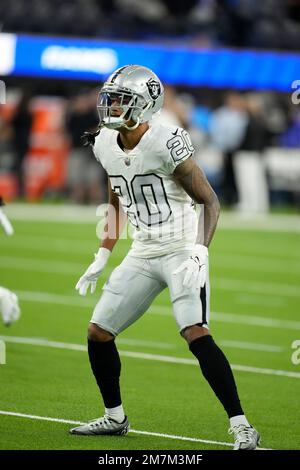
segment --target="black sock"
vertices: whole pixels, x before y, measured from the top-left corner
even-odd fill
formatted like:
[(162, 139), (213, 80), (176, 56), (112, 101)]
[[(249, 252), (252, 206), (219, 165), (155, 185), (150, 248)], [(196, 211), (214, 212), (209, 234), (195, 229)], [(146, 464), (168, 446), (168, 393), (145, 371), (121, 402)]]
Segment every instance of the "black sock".
[(219, 347), (215, 343), (211, 335), (206, 335), (192, 341), (189, 347), (190, 351), (195, 355), (199, 362), (203, 374), (225, 409), (229, 418), (235, 416), (244, 414), (240, 404), (240, 402), (233, 374), (229, 363), (226, 357)]
[(121, 364), (115, 341), (113, 340), (105, 342), (101, 342), (88, 340), (88, 351), (91, 367), (103, 398), (104, 404), (106, 408), (113, 408), (121, 405), (120, 385), (119, 381), (121, 369)]

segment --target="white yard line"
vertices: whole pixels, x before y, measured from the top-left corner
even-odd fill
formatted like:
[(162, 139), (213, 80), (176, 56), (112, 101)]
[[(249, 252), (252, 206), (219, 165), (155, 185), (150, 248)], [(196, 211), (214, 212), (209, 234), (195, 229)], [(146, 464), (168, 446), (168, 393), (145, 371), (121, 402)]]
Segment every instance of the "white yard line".
[(71, 296), (73, 295), (51, 294), (53, 293), (44, 292), (24, 291), (16, 290), (18, 297), (23, 301), (42, 303), (46, 303), (47, 304), (51, 303), (61, 305), (94, 308), (98, 298), (87, 297), (83, 297), (78, 295)]
[[(280, 265), (280, 271), (289, 273), (300, 274), (300, 254), (296, 253), (279, 253), (274, 249), (268, 253), (265, 251), (259, 252), (259, 248), (254, 252), (239, 253), (239, 251), (217, 250), (214, 248), (212, 254), (214, 266), (222, 268), (232, 268), (233, 266), (243, 271), (257, 271), (269, 273), (278, 272), (278, 261), (285, 260)], [(95, 247), (96, 242), (92, 242), (91, 239), (85, 240), (77, 240), (69, 238), (52, 238), (44, 235), (36, 236), (25, 234), (19, 237), (17, 233), (15, 236), (8, 239), (2, 239), (2, 244), (4, 247), (9, 246), (12, 252), (14, 247), (21, 249), (51, 254), (57, 253), (66, 255), (71, 253), (86, 255), (88, 259)], [(113, 255), (115, 261), (123, 259), (115, 251)], [(8, 263), (8, 257), (2, 259), (3, 263)]]
[(213, 259), (213, 264), (211, 263), (213, 267), (227, 269), (237, 269), (243, 271), (269, 273), (273, 274), (277, 272), (282, 275), (283, 272), (300, 276), (300, 260), (287, 258), (278, 259), (275, 253), (273, 258), (269, 258), (259, 257), (252, 254), (248, 256), (236, 254), (238, 253), (233, 254), (215, 253), (214, 250), (211, 256)]
[[(235, 251), (228, 251), (225, 246), (220, 250), (214, 247), (212, 257), (214, 257), (216, 266), (225, 268), (234, 266), (242, 270), (257, 270), (265, 272), (273, 272), (278, 270), (278, 262), (284, 260), (285, 262), (280, 264), (280, 270), (284, 272), (293, 272), (300, 275), (300, 254), (291, 252), (285, 253), (282, 250), (279, 252), (274, 249), (267, 251), (267, 248), (261, 249), (257, 247), (254, 252), (249, 251), (245, 252), (242, 247), (237, 247)], [(91, 256), (91, 252), (94, 250), (97, 243), (96, 236), (94, 241), (90, 238), (85, 240), (60, 237), (56, 238), (45, 236), (35, 236), (27, 234), (18, 235), (17, 232), (14, 237), (9, 239), (3, 239), (2, 243), (9, 243), (10, 247), (27, 250), (40, 252), (55, 253), (67, 253)], [(115, 260), (121, 258), (116, 251), (113, 255)]]
[[(45, 340), (44, 339), (16, 337), (12, 336), (2, 336), (1, 334), (0, 339), (8, 343), (13, 343), (54, 348), (79, 351), (86, 351), (86, 346), (82, 345), (69, 343)], [(119, 352), (121, 356), (137, 359), (148, 360), (168, 363), (190, 365), (198, 365), (198, 361), (194, 359), (152, 354), (133, 351), (124, 351), (120, 350)], [(300, 379), (300, 372), (296, 372), (273, 369), (231, 364), (233, 370), (244, 372), (267, 375), (272, 375)]]
[(247, 292), (260, 293), (264, 295), (276, 296), (283, 297), (293, 297), (297, 298), (300, 297), (300, 290), (299, 285), (285, 284), (280, 282), (276, 283), (272, 282), (257, 281), (250, 281), (252, 280), (245, 281), (238, 279), (222, 278), (218, 276), (214, 276), (213, 281), (212, 288), (214, 289), (227, 291), (240, 292)]
[(70, 262), (45, 259), (45, 260), (34, 258), (36, 259), (19, 257), (3, 256), (1, 254), (0, 259), (1, 267), (7, 269), (30, 271), (48, 273), (54, 273), (60, 275), (73, 275), (78, 277), (82, 271), (83, 265), (79, 263)]
[(5, 240), (12, 248), (15, 247), (26, 250), (30, 249), (30, 251), (39, 251), (49, 253), (78, 254), (91, 256), (92, 250), (94, 250), (97, 244), (97, 239), (91, 240), (93, 239), (83, 240), (68, 238), (64, 238), (57, 235), (57, 238), (41, 235), (43, 236), (36, 236), (25, 234), (19, 235), (17, 232), (14, 237)]
[[(157, 355), (150, 354), (144, 353), (139, 353), (128, 351), (120, 351), (121, 355), (132, 358), (156, 361), (170, 363), (190, 365), (198, 365), (197, 361), (193, 359), (183, 358), (177, 358), (169, 356)], [(242, 372), (246, 372), (258, 374), (280, 376), (292, 378), (300, 379), (300, 372), (295, 372), (279, 370), (267, 368), (263, 368), (248, 366), (231, 364), (232, 369), (238, 371)]]
[[(14, 220), (33, 221), (42, 223), (55, 221), (56, 222), (85, 224), (88, 223), (95, 224), (100, 220), (96, 215), (97, 206), (84, 206), (68, 204), (40, 204), (12, 203), (5, 208), (6, 212), (10, 218)], [(223, 229), (251, 230), (262, 231), (295, 232), (300, 232), (300, 220), (298, 214), (285, 214), (287, 215), (273, 214), (259, 215), (241, 214), (234, 212), (221, 212), (219, 223), (219, 227)]]
[[(265, 352), (280, 353), (285, 349), (275, 345), (270, 345), (246, 342), (227, 340), (222, 340), (218, 343), (226, 348), (241, 349)], [(2, 336), (3, 339), (8, 342), (13, 342), (25, 344), (31, 344), (34, 340), (34, 344), (43, 346), (46, 345), (59, 348), (64, 348), (67, 344), (68, 349), (77, 350), (85, 350), (85, 346), (69, 343), (63, 343), (54, 341), (50, 341), (44, 338), (29, 338), (9, 336)], [(159, 342), (155, 341), (140, 340), (129, 338), (123, 338), (117, 337), (117, 343), (132, 346), (139, 346), (157, 349), (168, 349), (166, 350), (176, 349), (176, 344), (172, 343)]]
[[(190, 437), (161, 433), (131, 429), (130, 429), (129, 433), (133, 433), (142, 435), (160, 437), (169, 439), (185, 441), (194, 442), (200, 442), (198, 443), (217, 445), (229, 447), (233, 447), (233, 444), (228, 442), (217, 441)], [(51, 422), (55, 422), (64, 424), (68, 424), (78, 426), (84, 424), (84, 422), (66, 419), (41, 416), (34, 415), (0, 410), (0, 415), (24, 418), (27, 419), (44, 421)], [(259, 450), (273, 450), (271, 449), (263, 448), (259, 448)]]
[(27, 222), (32, 221), (39, 223), (50, 222), (55, 222), (83, 224), (91, 223), (96, 225), (100, 219), (96, 215), (97, 206), (87, 206), (68, 204), (39, 204), (17, 203), (11, 203), (4, 208), (8, 216), (13, 220), (18, 220)]
[(140, 346), (158, 349), (176, 349), (176, 345), (175, 344), (159, 342), (155, 341), (139, 340), (128, 338), (117, 338), (117, 343), (132, 346)]
[[(209, 440), (197, 438), (166, 434), (153, 432), (143, 431), (131, 429), (129, 432), (137, 434), (153, 436), (166, 438), (170, 439), (202, 443), (219, 445), (231, 447), (233, 446), (233, 444), (226, 442)], [(17, 417), (35, 420), (39, 420), (43, 421), (54, 422), (78, 426), (84, 424), (84, 422), (58, 418), (54, 418), (14, 412), (0, 410), (0, 415), (3, 415)]]
[(300, 330), (300, 322), (291, 320), (281, 319), (277, 319), (266, 317), (252, 315), (217, 312), (212, 312), (211, 316), (212, 316), (213, 321), (230, 323), (235, 324), (242, 324), (250, 326), (254, 326), (287, 330)]
[[(229, 268), (235, 267), (241, 270), (250, 271), (275, 272), (278, 268), (278, 260), (289, 260), (288, 264), (281, 263), (280, 268), (280, 272), (284, 272), (300, 274), (300, 258), (297, 253), (291, 254), (277, 253), (275, 249), (269, 257), (256, 253), (240, 253), (237, 251), (230, 252), (222, 250), (216, 250), (214, 247), (212, 257), (213, 255), (216, 267)], [(35, 236), (24, 234), (19, 237), (17, 233), (14, 238), (7, 241), (11, 247), (23, 248), (24, 250), (29, 248), (32, 251), (52, 253), (71, 253), (82, 254), (87, 256), (91, 255), (91, 251), (95, 248), (96, 243), (90, 239), (86, 241), (82, 240), (81, 241), (65, 238), (54, 238), (46, 236)], [(119, 258), (115, 252), (114, 258)]]
[(277, 214), (255, 215), (241, 213), (227, 212), (221, 212), (219, 227), (223, 229), (248, 231), (251, 230), (256, 231), (289, 232), (300, 232), (300, 219), (298, 214)]
[[(53, 341), (42, 338), (14, 337), (16, 336), (0, 336), (5, 342), (8, 342), (21, 344), (25, 344), (50, 347), (64, 349), (80, 351), (85, 351), (87, 350), (86, 346), (77, 344)], [(133, 346), (138, 346), (149, 347), (159, 349), (174, 349), (176, 346), (172, 344), (156, 342), (152, 341), (118, 338), (117, 341), (120, 344), (128, 345)]]
[(281, 347), (276, 345), (264, 344), (254, 343), (250, 342), (246, 342), (231, 340), (222, 340), (218, 342), (220, 343), (220, 345), (228, 348), (239, 349), (251, 350), (255, 351), (268, 352), (275, 353), (279, 353), (283, 352), (284, 348)]
[[(256, 326), (288, 330), (300, 330), (300, 322), (286, 319), (277, 319), (260, 316), (219, 312), (212, 312), (211, 315), (212, 321), (239, 324), (245, 324), (251, 326)], [(94, 308), (97, 300), (96, 297), (85, 297), (66, 295), (54, 294), (46, 292), (22, 291), (17, 290), (16, 292), (21, 300), (24, 301), (50, 304), (49, 303), (61, 305), (72, 306), (83, 308)], [(152, 305), (148, 311), (148, 313), (159, 315), (168, 316), (172, 315), (172, 308), (164, 305)]]
[[(236, 279), (214, 276), (213, 283), (213, 288), (216, 290), (239, 292), (250, 292), (273, 296), (285, 297), (300, 297), (300, 290), (298, 285), (259, 281), (244, 281), (240, 279)], [(78, 277), (84, 268), (84, 266), (80, 263), (55, 261), (53, 260), (47, 260), (26, 258), (6, 256), (1, 256), (0, 259), (1, 267), (8, 269), (50, 273), (55, 273), (59, 275), (73, 275)]]
[(239, 304), (248, 305), (258, 305), (261, 307), (267, 306), (268, 307), (276, 307), (274, 308), (283, 307), (286, 303), (286, 299), (279, 297), (265, 296), (261, 294), (236, 294), (233, 300), (236, 304), (241, 305)]

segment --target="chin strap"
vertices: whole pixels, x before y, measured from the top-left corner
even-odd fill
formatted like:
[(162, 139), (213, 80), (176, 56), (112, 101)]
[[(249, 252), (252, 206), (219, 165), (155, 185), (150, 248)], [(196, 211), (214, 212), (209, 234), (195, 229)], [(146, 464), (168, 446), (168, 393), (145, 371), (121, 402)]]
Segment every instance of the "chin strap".
[(132, 126), (128, 126), (126, 123), (121, 126), (122, 127), (130, 131), (135, 130), (140, 124), (140, 118), (138, 118), (137, 122)]
[[(81, 139), (82, 145), (86, 147), (89, 146), (93, 146), (95, 143), (95, 139), (99, 134), (101, 130), (101, 128), (105, 126), (104, 122), (100, 122), (98, 129), (94, 132), (84, 132), (80, 139)], [(143, 117), (146, 111), (147, 111), (151, 108), (152, 104), (153, 103), (149, 102), (142, 112), (140, 116), (137, 118), (137, 122), (132, 126), (128, 126), (125, 121), (125, 123), (119, 126), (122, 127), (130, 131), (132, 131), (136, 129), (140, 124)]]
[(150, 101), (145, 108), (144, 108), (142, 112), (138, 118), (136, 123), (132, 126), (131, 127), (124, 123), (122, 127), (125, 127), (128, 131), (134, 130), (139, 126), (144, 115), (146, 111), (147, 111), (151, 108), (152, 104)]

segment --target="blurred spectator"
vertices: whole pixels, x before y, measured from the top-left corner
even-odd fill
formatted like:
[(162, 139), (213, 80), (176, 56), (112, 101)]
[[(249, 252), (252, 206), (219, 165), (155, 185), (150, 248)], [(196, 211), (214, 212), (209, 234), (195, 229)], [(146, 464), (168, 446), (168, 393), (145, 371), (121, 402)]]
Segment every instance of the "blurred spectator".
[(71, 197), (74, 202), (81, 203), (89, 202), (98, 203), (102, 201), (104, 188), (104, 174), (99, 164), (96, 160), (90, 147), (83, 147), (80, 138), (85, 131), (92, 130), (98, 125), (99, 121), (96, 110), (96, 105), (93, 95), (89, 92), (82, 92), (76, 96), (71, 100), (66, 119), (66, 126), (71, 142), (71, 149), (68, 166), (67, 177), (67, 183), (71, 193)]
[(12, 129), (8, 121), (0, 115), (0, 172), (6, 172), (13, 169), (14, 159), (12, 144), (12, 138), (13, 134)]
[(170, 28), (168, 25), (169, 23), (168, 12), (160, 0), (153, 0), (150, 2), (142, 2), (139, 0), (115, 0), (115, 8), (114, 12), (115, 24), (113, 35), (118, 38), (136, 39), (159, 36), (160, 32), (163, 30), (164, 24), (166, 29)]
[(233, 165), (235, 178), (238, 191), (238, 203), (236, 207), (239, 211), (250, 213), (264, 213), (268, 211), (269, 207), (269, 200), (267, 180), (265, 165), (263, 159), (263, 152), (268, 145), (270, 136), (266, 126), (263, 111), (263, 106), (258, 94), (252, 93), (244, 96), (245, 104), (245, 109), (248, 116), (248, 120), (243, 139), (233, 158)]
[(184, 105), (183, 101), (179, 98), (174, 87), (170, 86), (165, 86), (164, 104), (163, 109), (153, 118), (157, 121), (158, 120), (162, 123), (168, 125), (172, 125), (187, 128), (189, 119), (188, 114), (188, 107)]
[[(278, 169), (279, 155), (282, 163), (284, 157), (288, 163), (280, 187), (289, 191), (294, 190), (289, 182), (296, 172), (290, 165), (297, 165), (300, 149), (300, 113), (298, 108), (291, 104), (290, 95), (271, 92), (261, 92), (241, 93), (232, 91), (225, 94), (219, 90), (165, 86), (165, 105), (160, 115), (154, 118), (164, 123), (188, 129), (195, 149), (195, 160), (204, 170), (208, 178), (222, 201), (229, 205), (234, 205), (239, 201), (239, 207), (250, 209), (249, 200), (253, 202), (251, 209), (262, 208), (263, 197), (254, 197), (250, 190), (263, 186), (258, 179), (262, 182), (266, 167), (270, 189), (272, 175), (272, 192), (277, 191)], [(49, 123), (45, 126), (37, 126), (37, 121), (32, 125), (33, 115), (30, 109), (30, 93), (23, 93), (22, 97), (15, 109), (15, 97), (20, 95), (17, 89), (14, 94), (10, 94), (10, 102), (7, 107), (0, 109), (0, 190), (10, 192), (12, 198), (15, 194), (14, 181), (11, 174), (12, 164), (15, 155), (15, 168), (21, 181), (20, 192), (23, 188), (23, 171), (24, 155), (28, 154), (27, 179), (27, 193), (31, 183), (37, 198), (54, 191), (69, 189), (72, 200), (79, 203), (88, 202), (98, 203), (106, 199), (106, 183), (104, 173), (94, 157), (91, 149), (82, 148), (80, 137), (84, 131), (94, 129), (98, 123), (96, 108), (96, 93), (88, 91), (78, 92), (79, 83), (73, 83), (73, 93), (77, 88), (77, 94), (71, 99), (60, 99), (60, 106), (49, 106), (53, 99), (45, 98), (39, 101), (33, 92), (32, 112), (38, 112), (35, 103), (40, 102), (38, 115), (41, 123)], [(52, 94), (56, 93), (65, 96), (70, 93), (69, 86), (53, 81)], [(72, 152), (68, 151), (64, 131), (67, 129)], [(65, 120), (64, 130), (59, 126), (52, 126), (51, 122), (57, 123)], [(255, 178), (250, 178), (250, 165)], [(31, 143), (30, 153), (28, 151), (29, 139)], [(247, 179), (246, 184), (241, 175)], [(31, 127), (33, 132), (31, 140)]]
[(220, 42), (232, 46), (277, 49), (288, 49), (299, 50), (300, 46), (299, 9), (300, 5), (298, 0), (266, 0), (262, 2), (250, 0), (217, 0), (218, 8), (217, 23), (218, 37)]
[(296, 112), (292, 114), (290, 122), (286, 130), (283, 134), (278, 137), (277, 142), (281, 147), (295, 148), (299, 148), (300, 150), (300, 111), (296, 109)]
[(239, 150), (252, 151), (262, 152), (266, 147), (269, 143), (270, 136), (265, 122), (262, 104), (258, 94), (253, 93), (245, 96), (245, 109), (247, 113), (248, 117), (247, 125), (245, 131), (244, 137), (239, 147)]
[(246, 47), (300, 50), (300, 7), (299, 0), (267, 0), (263, 1), (243, 0), (166, 0), (152, 0), (148, 2), (137, 0), (13, 0), (1, 0), (0, 7), (1, 29), (5, 32), (40, 33), (122, 39), (136, 39), (151, 40), (155, 39), (178, 40), (204, 46), (223, 44), (234, 47)]
[(224, 105), (216, 110), (211, 118), (209, 131), (212, 143), (223, 152), (224, 162), (224, 169), (223, 182), (221, 190), (222, 194), (222, 198), (225, 203), (231, 205), (237, 202), (237, 190), (233, 166), (233, 156), (235, 151), (239, 149), (245, 137), (249, 119), (246, 108), (246, 102), (243, 96), (234, 92), (230, 92), (225, 98)]
[(31, 93), (25, 90), (22, 95), (20, 100), (16, 107), (11, 123), (13, 134), (12, 144), (15, 156), (14, 161), (14, 170), (17, 178), (18, 190), (18, 195), (23, 198), (25, 189), (24, 173), (25, 171), (24, 161), (30, 145), (30, 137), (33, 119), (30, 107), (31, 97), (32, 99)]
[(217, 109), (213, 114), (210, 124), (210, 132), (213, 143), (220, 149), (225, 152), (231, 152), (239, 147), (244, 137), (246, 127), (248, 123), (248, 118), (246, 108), (246, 102), (243, 96), (235, 92), (229, 92), (225, 98), (224, 105)]

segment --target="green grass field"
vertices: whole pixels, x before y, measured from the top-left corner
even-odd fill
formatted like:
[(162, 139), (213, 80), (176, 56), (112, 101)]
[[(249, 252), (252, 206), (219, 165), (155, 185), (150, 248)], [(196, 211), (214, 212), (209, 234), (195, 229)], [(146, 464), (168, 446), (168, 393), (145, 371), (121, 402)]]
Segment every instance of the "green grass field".
[[(0, 325), (0, 338), (6, 342), (7, 364), (0, 367), (0, 449), (177, 449), (230, 449), (231, 437), (227, 435), (228, 423), (225, 413), (202, 376), (184, 341), (179, 337), (173, 317), (167, 290), (162, 293), (143, 317), (117, 339), (122, 359), (122, 391), (125, 410), (130, 419), (132, 430), (126, 437), (80, 437), (67, 434), (72, 422), (82, 422), (101, 416), (103, 409), (94, 379), (91, 374), (85, 349), (87, 325), (102, 284), (110, 272), (122, 259), (128, 250), (130, 241), (120, 240), (94, 295), (80, 298), (73, 287), (91, 260), (97, 244), (94, 223), (81, 224), (68, 222), (18, 220), (14, 220), (16, 235), (10, 239), (1, 234), (0, 270), (0, 284), (18, 292), (22, 309), (21, 320), (9, 328)], [(300, 263), (299, 232), (240, 229), (218, 229), (210, 251), (210, 262), (212, 293), (211, 304), (211, 330), (215, 339), (227, 355), (234, 369), (243, 405), (249, 419), (262, 434), (262, 447), (276, 449), (300, 449), (300, 366), (292, 363), (292, 342), (300, 338), (299, 299)]]

